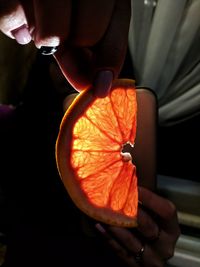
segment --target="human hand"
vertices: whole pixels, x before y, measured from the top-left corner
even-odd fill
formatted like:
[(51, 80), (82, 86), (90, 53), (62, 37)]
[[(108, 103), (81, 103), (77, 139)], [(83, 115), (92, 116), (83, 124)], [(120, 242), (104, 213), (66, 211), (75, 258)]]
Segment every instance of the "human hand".
[(65, 77), (75, 89), (79, 91), (85, 89), (94, 85), (95, 93), (101, 97), (105, 96), (109, 90), (113, 79), (117, 77), (121, 69), (126, 52), (131, 9), (130, 4), (131, 0), (99, 0), (95, 1), (91, 0), (80, 0), (76, 1), (68, 0), (60, 0), (59, 4), (52, 0), (20, 0), (0, 0), (0, 30), (11, 38), (16, 39), (18, 43), (27, 44), (33, 39), (35, 44), (39, 49), (42, 46), (52, 47), (59, 46), (58, 50), (54, 55)]
[(104, 236), (108, 243), (116, 253), (128, 266), (135, 267), (139, 266), (148, 267), (163, 267), (166, 261), (173, 256), (175, 245), (180, 234), (180, 230), (177, 218), (176, 208), (170, 201), (153, 193), (147, 189), (140, 187), (139, 190), (139, 198), (142, 204), (139, 208), (138, 215), (138, 227), (134, 229), (129, 229), (112, 226), (103, 226), (99, 222), (96, 226), (100, 233)]

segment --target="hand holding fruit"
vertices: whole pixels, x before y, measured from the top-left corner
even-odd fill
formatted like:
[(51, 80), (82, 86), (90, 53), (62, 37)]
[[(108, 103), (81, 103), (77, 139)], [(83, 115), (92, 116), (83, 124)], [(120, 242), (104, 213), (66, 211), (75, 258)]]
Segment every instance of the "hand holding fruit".
[(170, 201), (144, 188), (140, 187), (139, 190), (139, 198), (142, 204), (140, 206), (138, 213), (138, 228), (130, 230), (113, 226), (108, 226), (100, 224), (95, 225), (98, 230), (105, 238), (108, 243), (116, 253), (129, 267), (137, 267), (139, 263), (144, 267), (151, 267), (155, 266), (159, 267), (163, 267), (166, 261), (172, 257), (174, 252), (176, 242), (180, 234), (180, 230), (177, 218), (176, 208)]

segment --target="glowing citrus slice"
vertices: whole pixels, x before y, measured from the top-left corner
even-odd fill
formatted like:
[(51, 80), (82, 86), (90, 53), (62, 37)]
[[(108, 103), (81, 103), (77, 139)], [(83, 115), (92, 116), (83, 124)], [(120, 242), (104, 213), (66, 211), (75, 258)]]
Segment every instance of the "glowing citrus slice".
[[(136, 134), (136, 126), (137, 108), (136, 93), (133, 80), (116, 80), (113, 85), (110, 94), (104, 98), (95, 98), (91, 90), (80, 93), (65, 114), (62, 121), (56, 145), (56, 156), (59, 173), (68, 192), (75, 204), (84, 212), (95, 219), (109, 224), (127, 227), (131, 227), (136, 225), (138, 198), (136, 168), (131, 160), (134, 153), (134, 145)], [(130, 151), (125, 151), (127, 145)]]

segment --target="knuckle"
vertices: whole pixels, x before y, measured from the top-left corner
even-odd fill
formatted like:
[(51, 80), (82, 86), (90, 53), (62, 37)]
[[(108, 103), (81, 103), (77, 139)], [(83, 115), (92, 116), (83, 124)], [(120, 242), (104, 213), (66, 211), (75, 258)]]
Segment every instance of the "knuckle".
[(152, 241), (157, 239), (157, 238), (159, 234), (159, 232), (158, 227), (150, 227), (149, 226), (148, 231), (146, 234), (146, 238), (147, 238), (151, 241), (152, 239)]
[(156, 239), (158, 237), (159, 233), (159, 228), (157, 224), (148, 216), (147, 216), (142, 212), (140, 210), (139, 215), (138, 226), (138, 230), (147, 238), (151, 240)]
[(159, 228), (156, 224), (155, 226), (152, 226), (151, 231), (151, 236), (149, 236), (153, 239), (155, 239), (159, 236), (160, 232)]
[(176, 207), (171, 201), (167, 200), (166, 201), (165, 215), (165, 219), (170, 220), (177, 215), (177, 212)]
[(139, 228), (140, 232), (141, 232), (147, 237), (145, 238), (153, 239), (157, 237), (159, 233), (159, 229), (157, 225), (148, 218), (144, 216), (143, 217), (141, 221), (140, 220)]

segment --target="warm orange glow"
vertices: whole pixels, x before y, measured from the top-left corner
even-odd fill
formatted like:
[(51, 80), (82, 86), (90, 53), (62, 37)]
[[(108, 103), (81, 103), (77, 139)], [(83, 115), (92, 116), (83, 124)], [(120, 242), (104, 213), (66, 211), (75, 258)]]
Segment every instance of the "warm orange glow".
[(105, 98), (97, 99), (87, 108), (82, 116), (75, 123), (73, 130), (71, 157), (71, 164), (76, 173), (82, 189), (91, 203), (95, 206), (109, 208), (115, 211), (126, 215), (130, 217), (135, 217), (137, 213), (138, 198), (136, 170), (135, 166), (128, 160), (129, 158), (124, 159), (121, 153), (124, 144), (128, 142), (134, 144), (136, 133), (136, 116), (137, 109), (136, 94), (135, 90), (126, 88), (117, 88), (112, 91), (110, 95)]

